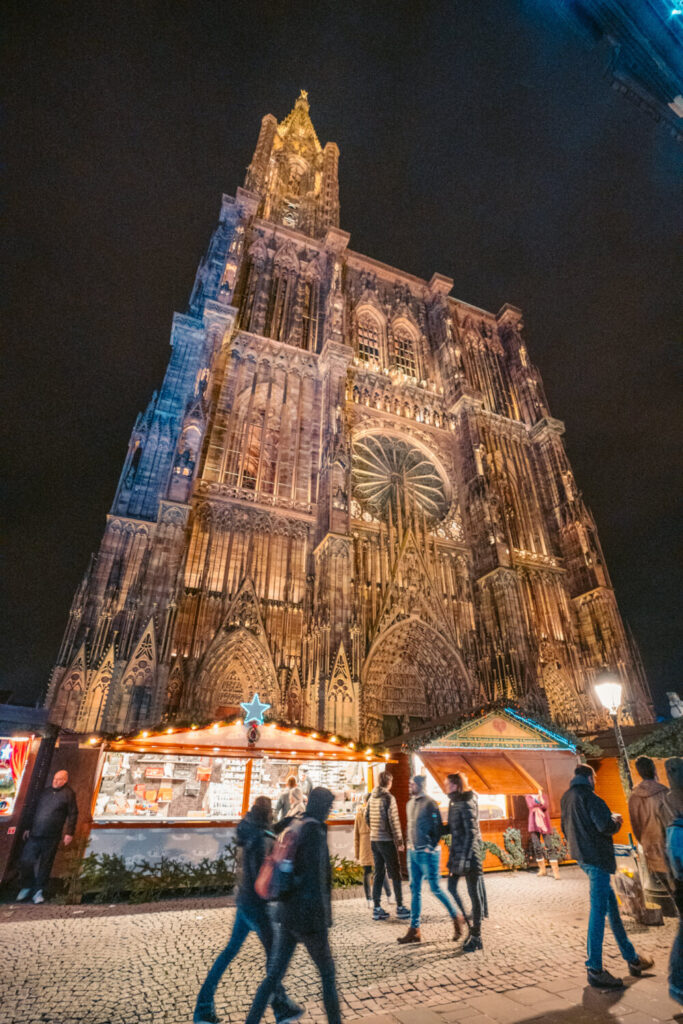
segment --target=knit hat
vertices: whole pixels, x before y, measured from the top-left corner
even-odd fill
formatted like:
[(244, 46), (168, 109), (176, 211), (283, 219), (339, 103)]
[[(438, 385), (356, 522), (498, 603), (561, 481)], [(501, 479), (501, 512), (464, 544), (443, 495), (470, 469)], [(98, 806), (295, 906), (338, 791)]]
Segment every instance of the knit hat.
[(424, 792), (426, 781), (426, 777), (423, 775), (415, 775), (412, 779), (413, 784), (419, 789), (421, 793)]

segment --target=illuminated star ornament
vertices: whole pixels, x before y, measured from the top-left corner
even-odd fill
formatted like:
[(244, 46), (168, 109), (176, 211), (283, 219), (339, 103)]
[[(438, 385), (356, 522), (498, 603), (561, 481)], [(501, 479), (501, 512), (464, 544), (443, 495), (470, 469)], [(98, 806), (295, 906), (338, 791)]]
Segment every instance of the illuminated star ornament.
[(0, 760), (10, 760), (12, 752), (12, 747), (10, 743), (7, 743), (5, 747), (0, 750)]
[(271, 706), (270, 704), (261, 702), (258, 693), (255, 693), (250, 703), (241, 702), (241, 706), (245, 714), (244, 724), (254, 722), (258, 725), (263, 725), (264, 714)]

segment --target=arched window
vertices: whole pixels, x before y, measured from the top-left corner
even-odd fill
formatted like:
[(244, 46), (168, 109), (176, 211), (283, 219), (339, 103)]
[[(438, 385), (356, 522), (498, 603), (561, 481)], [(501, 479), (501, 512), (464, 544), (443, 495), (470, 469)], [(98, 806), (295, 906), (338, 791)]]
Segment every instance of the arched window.
[(415, 349), (415, 341), (412, 334), (406, 327), (399, 325), (393, 330), (394, 366), (409, 376), (418, 377), (416, 356)]
[(359, 359), (365, 362), (380, 364), (381, 337), (380, 332), (380, 327), (376, 319), (370, 315), (365, 314), (360, 316), (357, 323), (357, 346)]

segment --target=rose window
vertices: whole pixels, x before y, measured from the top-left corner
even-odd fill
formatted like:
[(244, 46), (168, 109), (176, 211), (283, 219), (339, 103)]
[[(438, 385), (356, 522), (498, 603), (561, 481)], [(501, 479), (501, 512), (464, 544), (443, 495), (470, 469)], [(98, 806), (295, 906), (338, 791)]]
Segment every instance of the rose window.
[(414, 509), (423, 514), (432, 522), (440, 522), (446, 515), (450, 506), (444, 480), (434, 464), (421, 450), (406, 441), (386, 436), (369, 435), (356, 442), (353, 447), (353, 462), (352, 475), (354, 496), (364, 508), (378, 518), (387, 519), (389, 507), (395, 522), (398, 508), (402, 517), (410, 516)]

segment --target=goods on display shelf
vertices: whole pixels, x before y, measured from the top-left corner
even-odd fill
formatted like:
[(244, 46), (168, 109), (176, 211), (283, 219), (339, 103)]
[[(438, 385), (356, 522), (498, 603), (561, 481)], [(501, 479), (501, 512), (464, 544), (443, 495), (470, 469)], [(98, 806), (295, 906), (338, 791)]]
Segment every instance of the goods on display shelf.
[[(477, 793), (480, 821), (500, 820), (507, 819), (509, 814), (507, 797), (503, 794)], [(449, 798), (431, 773), (425, 766), (422, 760), (417, 755), (413, 755), (413, 766), (416, 774), (423, 774), (426, 778), (425, 790), (428, 796), (435, 800), (444, 818), (447, 817)], [(475, 787), (471, 788), (476, 792)]]
[(246, 763), (245, 759), (187, 755), (117, 752), (106, 752), (93, 818), (96, 822), (135, 820), (193, 820), (205, 818), (236, 818), (241, 815)]
[(250, 805), (257, 796), (268, 796), (275, 803), (286, 787), (287, 779), (294, 776), (305, 797), (315, 786), (324, 786), (334, 793), (334, 802), (329, 815), (330, 819), (353, 818), (367, 788), (367, 766), (359, 762), (340, 762), (334, 763), (314, 760), (300, 761), (262, 757), (253, 760), (249, 799)]

